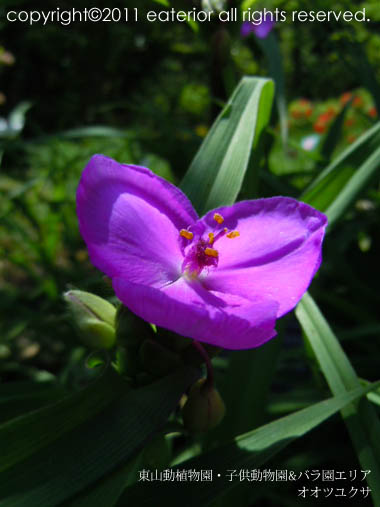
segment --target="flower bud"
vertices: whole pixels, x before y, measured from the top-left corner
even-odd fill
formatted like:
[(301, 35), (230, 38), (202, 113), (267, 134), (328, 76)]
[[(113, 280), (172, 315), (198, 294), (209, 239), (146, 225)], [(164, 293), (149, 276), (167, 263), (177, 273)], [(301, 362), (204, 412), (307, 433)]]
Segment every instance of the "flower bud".
[(218, 425), (222, 420), (225, 414), (225, 405), (218, 391), (212, 386), (208, 385), (207, 380), (204, 378), (197, 381), (190, 390), (188, 398), (183, 408), (182, 414), (184, 425), (190, 432), (203, 432), (211, 429)]
[(77, 327), (79, 336), (85, 345), (91, 348), (102, 349), (112, 348), (115, 343), (115, 320), (116, 310), (114, 306), (107, 301), (93, 294), (87, 292), (76, 290), (70, 290), (64, 294), (64, 298), (67, 303), (75, 325)]

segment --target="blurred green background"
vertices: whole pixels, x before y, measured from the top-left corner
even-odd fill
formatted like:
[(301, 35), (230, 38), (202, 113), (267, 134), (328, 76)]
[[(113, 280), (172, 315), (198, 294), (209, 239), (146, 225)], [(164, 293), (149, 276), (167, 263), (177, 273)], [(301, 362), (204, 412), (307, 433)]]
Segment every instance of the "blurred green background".
[[(1, 156), (0, 248), (1, 332), (0, 369), (3, 375), (25, 375), (24, 367), (37, 366), (58, 372), (76, 342), (67, 340), (68, 331), (61, 296), (67, 285), (107, 292), (95, 270), (89, 265), (84, 244), (79, 236), (75, 211), (75, 191), (81, 171), (92, 153), (103, 153), (120, 161), (144, 165), (175, 183), (182, 177), (214, 118), (242, 75), (268, 75), (268, 61), (253, 34), (245, 39), (240, 38), (240, 23), (205, 22), (193, 27), (186, 23), (150, 23), (144, 20), (146, 11), (164, 7), (151, 1), (139, 2), (139, 23), (73, 23), (68, 26), (52, 23), (46, 25), (8, 22), (5, 16), (9, 10), (31, 10), (30, 2), (4, 0), (0, 12)], [(267, 143), (271, 145), (268, 157), (262, 161), (264, 176), (258, 189), (261, 196), (281, 194), (297, 195), (318, 171), (318, 149), (302, 151), (302, 140), (313, 134), (319, 144), (345, 103), (351, 99), (337, 147), (338, 151), (353, 141), (376, 121), (376, 103), (368, 83), (371, 76), (380, 82), (380, 13), (374, 0), (354, 7), (366, 7), (372, 23), (278, 23), (274, 30), (283, 56), (290, 139), (289, 148), (285, 151), (280, 143), (275, 115)], [(376, 320), (379, 300), (375, 277), (370, 274), (378, 270), (379, 236), (375, 233), (378, 217), (379, 194), (375, 185), (364, 200), (359, 201), (338, 232), (330, 235), (325, 247), (325, 262), (315, 289), (336, 323), (349, 332), (353, 324), (371, 325)], [(267, 9), (301, 10), (311, 8), (306, 0), (265, 3)], [(353, 3), (317, 1), (312, 9), (353, 9)], [(56, 3), (33, 2), (33, 10), (55, 10)], [(186, 2), (181, 8), (201, 7), (199, 2)], [(132, 7), (131, 2), (117, 2), (112, 7)], [(90, 6), (81, 0), (74, 4), (77, 10)], [(254, 10), (263, 5), (256, 2), (244, 2)], [(367, 357), (366, 366), (375, 375), (376, 363), (371, 365)], [(227, 2), (226, 8), (239, 7), (239, 2)], [(372, 347), (370, 337), (359, 345)], [(61, 9), (74, 7), (66, 3)]]

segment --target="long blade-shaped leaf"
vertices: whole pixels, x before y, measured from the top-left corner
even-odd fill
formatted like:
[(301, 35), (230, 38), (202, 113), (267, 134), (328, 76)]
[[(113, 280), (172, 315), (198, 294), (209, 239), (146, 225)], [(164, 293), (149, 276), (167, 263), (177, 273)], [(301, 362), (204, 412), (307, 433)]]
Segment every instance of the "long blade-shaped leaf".
[(329, 162), (332, 155), (337, 145), (341, 138), (345, 117), (348, 109), (351, 105), (352, 99), (345, 104), (345, 105), (333, 122), (330, 127), (326, 137), (323, 142), (321, 149), (321, 154), (326, 162)]
[[(348, 359), (331, 329), (317, 306), (309, 294), (305, 294), (296, 310), (296, 315), (314, 352), (319, 364), (332, 392), (336, 395), (359, 386), (360, 382)], [(376, 506), (380, 506), (380, 422), (374, 409), (367, 400), (363, 399), (359, 404), (352, 404), (342, 410), (342, 415), (345, 421), (362, 467), (371, 471), (367, 478), (369, 485), (372, 490), (373, 499)]]
[(229, 365), (224, 378), (217, 384), (228, 409), (225, 418), (219, 426), (207, 436), (209, 442), (224, 442), (230, 440), (234, 436), (241, 434), (263, 423), (264, 409), (265, 403), (277, 364), (277, 359), (280, 349), (281, 341), (278, 337), (259, 348), (234, 352), (229, 359)]
[(208, 210), (221, 205), (233, 204), (236, 199), (241, 187), (250, 157), (255, 157), (255, 151), (261, 135), (269, 120), (272, 105), (274, 89), (272, 81), (266, 78), (243, 78), (202, 144), (181, 184), (181, 188), (191, 200), (196, 210), (201, 214)]
[[(235, 441), (207, 454), (189, 460), (178, 465), (172, 470), (212, 470), (213, 476), (213, 482), (170, 482), (168, 487), (168, 482), (140, 482), (127, 489), (123, 497), (123, 502), (117, 505), (124, 506), (138, 504), (145, 507), (156, 505), (158, 495), (162, 504), (167, 506), (178, 505), (178, 497), (182, 507), (197, 505), (205, 506), (219, 497), (239, 486), (239, 481), (230, 481), (225, 477), (229, 470), (256, 469), (291, 442), (310, 431), (349, 403), (368, 392), (362, 388), (358, 388), (352, 391), (341, 394), (333, 398), (320, 402), (300, 411), (272, 422), (235, 439)], [(371, 389), (375, 388), (379, 384), (372, 384)]]
[(23, 460), (93, 416), (114, 400), (118, 396), (127, 389), (127, 384), (112, 371), (108, 371), (101, 375), (87, 387), (62, 399), (58, 402), (8, 421), (0, 426), (0, 440), (1, 444), (0, 453), (0, 472)]
[(142, 451), (126, 465), (109, 474), (99, 481), (92, 487), (87, 489), (82, 493), (73, 499), (65, 503), (65, 507), (113, 507), (117, 502), (126, 487), (135, 482), (136, 475), (138, 477), (138, 472), (143, 466), (141, 457), (144, 451)]
[(26, 460), (3, 472), (0, 484), (1, 507), (49, 507), (59, 505), (125, 463), (166, 421), (169, 415), (176, 405), (181, 395), (197, 377), (198, 372), (189, 367), (143, 388), (130, 390), (121, 398), (110, 405), (100, 413), (31, 456)]
[(380, 122), (358, 139), (351, 147), (347, 149), (318, 176), (300, 197), (301, 200), (308, 203), (326, 213), (329, 219), (329, 227), (338, 220), (364, 187), (368, 183), (380, 166)]
[(330, 225), (337, 221), (342, 216), (345, 211), (355, 199), (359, 193), (371, 179), (375, 173), (380, 167), (380, 147), (379, 147), (361, 164), (335, 198), (325, 211), (328, 217)]
[(8, 420), (15, 418), (26, 413), (54, 403), (59, 399), (63, 398), (67, 393), (63, 386), (57, 382), (49, 381), (40, 382), (22, 381), (5, 383), (0, 385), (0, 422), (1, 424)]
[(288, 117), (285, 90), (285, 75), (283, 67), (283, 60), (279, 45), (274, 31), (271, 31), (268, 36), (262, 39), (255, 37), (255, 41), (262, 49), (267, 59), (269, 68), (269, 74), (274, 80), (276, 88), (276, 101), (280, 124), (281, 135), (284, 147), (286, 146), (288, 135)]

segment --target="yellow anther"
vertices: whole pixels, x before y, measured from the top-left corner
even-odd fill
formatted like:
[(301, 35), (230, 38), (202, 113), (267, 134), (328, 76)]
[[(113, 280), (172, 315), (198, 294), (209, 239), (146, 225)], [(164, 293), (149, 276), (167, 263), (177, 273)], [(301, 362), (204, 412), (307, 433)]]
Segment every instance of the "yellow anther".
[(180, 236), (181, 236), (189, 240), (193, 239), (193, 235), (194, 236), (192, 232), (188, 231), (189, 230), (182, 229), (180, 232)]
[(209, 243), (211, 246), (214, 242), (214, 233), (210, 232), (211, 233), (208, 233), (209, 239)]
[(218, 251), (214, 249), (210, 248), (206, 248), (204, 251), (204, 253), (208, 256), (217, 258), (218, 256)]
[(231, 238), (230, 239), (240, 236), (240, 233), (237, 231), (232, 231), (227, 234), (227, 238)]
[(213, 217), (213, 218), (218, 224), (222, 224), (224, 221), (224, 220), (223, 216), (217, 213), (215, 213)]

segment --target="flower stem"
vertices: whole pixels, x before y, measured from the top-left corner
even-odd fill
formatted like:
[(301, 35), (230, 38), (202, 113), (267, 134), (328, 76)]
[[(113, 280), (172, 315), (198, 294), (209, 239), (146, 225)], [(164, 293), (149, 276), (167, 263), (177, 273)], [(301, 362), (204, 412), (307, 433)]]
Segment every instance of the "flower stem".
[(213, 368), (211, 363), (210, 358), (203, 346), (198, 342), (195, 340), (192, 341), (193, 345), (197, 350), (204, 360), (205, 364), (206, 364), (207, 374), (207, 379), (204, 385), (205, 387), (212, 388), (214, 385), (214, 375)]

